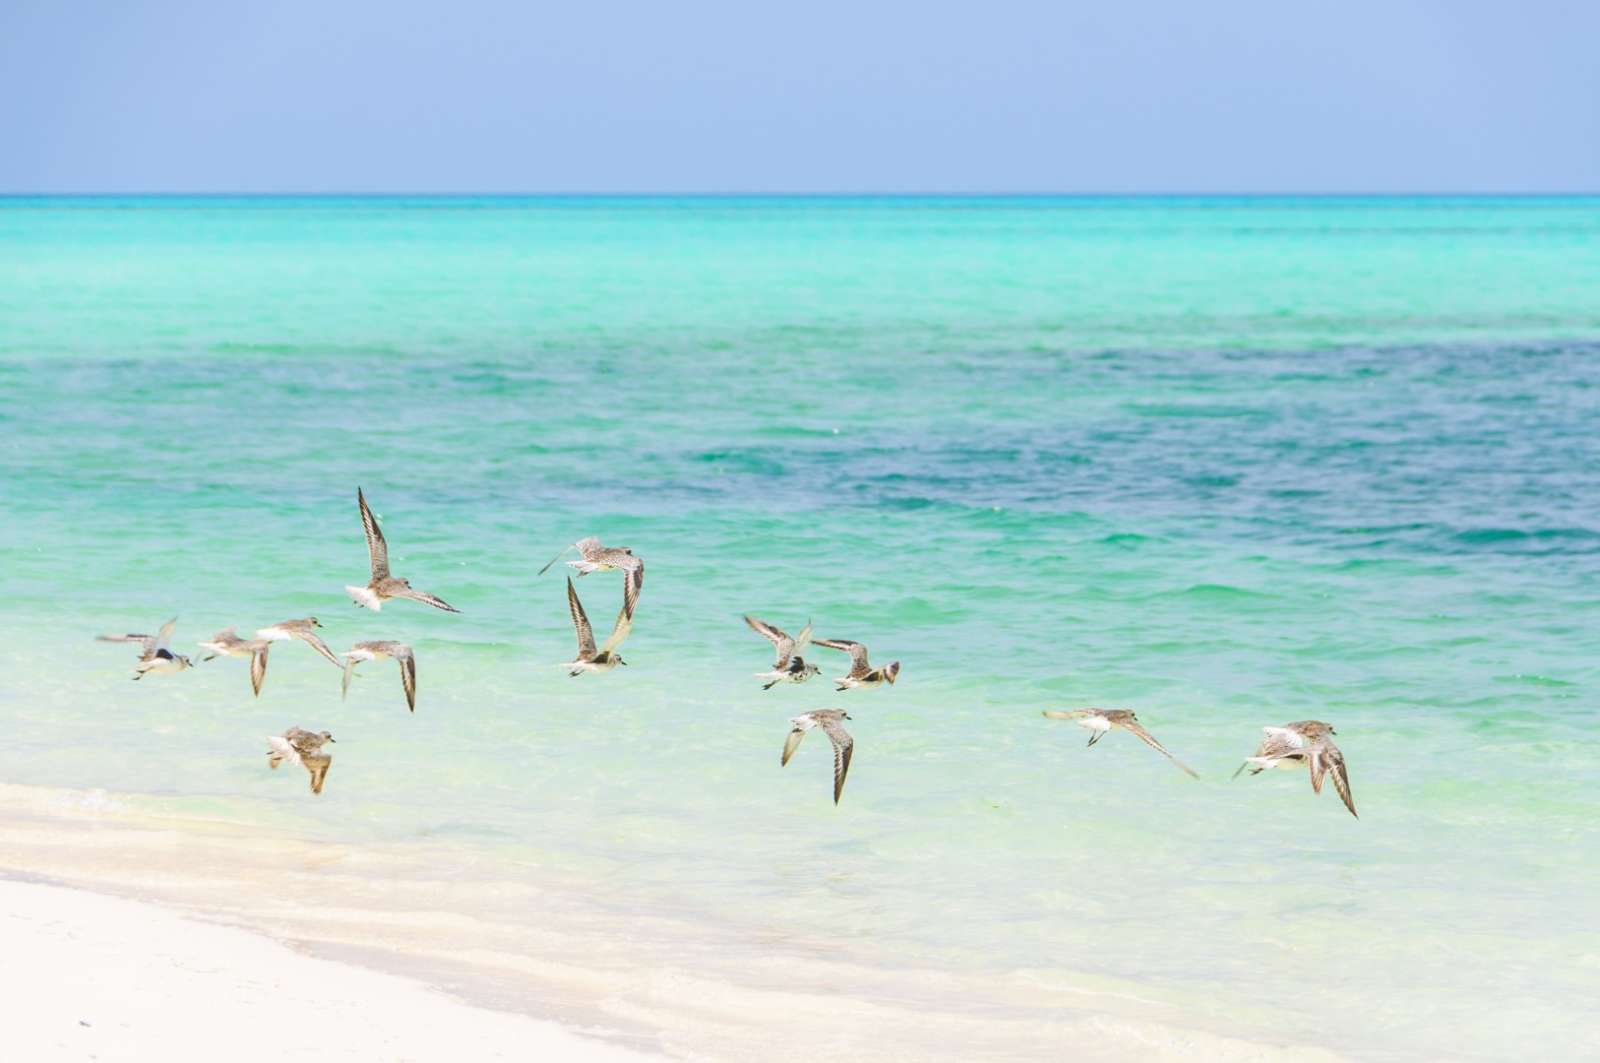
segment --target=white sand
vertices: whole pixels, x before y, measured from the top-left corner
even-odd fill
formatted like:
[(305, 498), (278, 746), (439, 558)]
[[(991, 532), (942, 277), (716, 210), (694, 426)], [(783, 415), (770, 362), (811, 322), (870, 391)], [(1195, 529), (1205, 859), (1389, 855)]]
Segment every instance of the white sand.
[(0, 1001), (4, 1001), (4, 1058), (33, 1061), (58, 1060), (479, 1060), (640, 1061), (658, 1058), (582, 1037), (553, 1023), (471, 1007), (406, 979), (305, 956), (252, 932), (189, 919), (160, 907), (59, 887), (0, 880)]

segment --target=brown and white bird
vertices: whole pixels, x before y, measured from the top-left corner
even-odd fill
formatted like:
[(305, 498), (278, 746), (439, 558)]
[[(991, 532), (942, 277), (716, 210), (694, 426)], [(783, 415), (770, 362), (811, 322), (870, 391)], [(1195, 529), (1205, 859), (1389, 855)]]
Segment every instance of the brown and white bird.
[(567, 577), (567, 594), (570, 614), (575, 628), (578, 645), (578, 656), (566, 665), (570, 676), (576, 677), (584, 673), (609, 671), (618, 665), (627, 665), (616, 651), (631, 629), (631, 615), (625, 602), (611, 633), (603, 645), (597, 647), (589, 620), (577, 595), (572, 579)]
[(415, 600), (442, 610), (459, 613), (459, 610), (435, 596), (412, 588), (407, 580), (390, 574), (386, 542), (377, 522), (358, 487), (358, 503), (369, 550), (371, 569), (371, 579), (365, 587), (346, 586), (347, 591), (356, 604), (376, 611), (381, 609), (383, 602), (395, 598)]
[(1103, 736), (1114, 728), (1125, 730), (1165, 756), (1191, 777), (1198, 778), (1197, 773), (1179, 761), (1139, 723), (1134, 712), (1129, 710), (1088, 708), (1068, 711), (1047, 710), (1042, 713), (1046, 718), (1072, 721), (1094, 732), (1087, 743), (1091, 747)]
[(801, 683), (818, 674), (820, 670), (817, 665), (806, 662), (799, 654), (811, 640), (812, 625), (809, 621), (797, 637), (792, 638), (776, 627), (764, 621), (745, 615), (743, 620), (754, 630), (772, 643), (775, 647), (776, 659), (771, 671), (757, 674), (757, 678), (766, 679), (763, 689), (769, 689), (780, 682)]
[(838, 804), (851, 761), (853, 749), (853, 737), (842, 727), (842, 721), (852, 719), (844, 710), (832, 709), (821, 709), (799, 715), (790, 719), (793, 727), (786, 738), (780, 764), (786, 766), (800, 744), (806, 732), (819, 727), (832, 743), (834, 759), (834, 803)]
[(298, 727), (292, 727), (280, 736), (268, 736), (269, 748), (267, 755), (269, 767), (275, 769), (285, 762), (304, 767), (310, 775), (310, 789), (315, 794), (320, 794), (331, 763), (331, 755), (321, 752), (323, 744), (336, 741), (328, 731), (314, 733)]
[(1354, 804), (1343, 754), (1329, 736), (1337, 734), (1332, 726), (1322, 721), (1308, 720), (1289, 723), (1281, 727), (1263, 727), (1264, 736), (1255, 754), (1245, 760), (1234, 774), (1234, 779), (1248, 768), (1253, 776), (1271, 767), (1293, 770), (1308, 768), (1314, 793), (1321, 794), (1324, 776), (1331, 777), (1335, 789), (1351, 814), (1359, 818)]
[(875, 687), (885, 683), (894, 684), (900, 667), (900, 661), (895, 661), (882, 668), (872, 668), (868, 660), (867, 649), (863, 644), (849, 640), (817, 639), (812, 640), (818, 645), (849, 653), (852, 667), (846, 676), (835, 678), (837, 692), (856, 687)]
[(201, 660), (208, 661), (218, 656), (245, 657), (250, 658), (250, 675), (254, 695), (259, 696), (264, 680), (271, 641), (263, 638), (245, 640), (236, 636), (234, 628), (229, 627), (213, 635), (210, 640), (197, 644), (202, 648), (212, 652)]
[(141, 679), (147, 674), (174, 674), (192, 666), (187, 656), (173, 654), (167, 647), (176, 625), (176, 617), (163, 624), (157, 635), (135, 634), (110, 634), (97, 636), (97, 641), (140, 643), (141, 655), (135, 667), (135, 680)]
[(393, 659), (398, 663), (403, 687), (410, 712), (414, 712), (416, 696), (416, 664), (412, 646), (392, 640), (359, 641), (349, 650), (344, 653), (343, 674), (341, 698), (346, 697), (355, 667), (361, 662), (388, 659)]
[(316, 617), (288, 620), (257, 630), (256, 637), (268, 641), (300, 640), (305, 642), (320, 655), (337, 667), (343, 667), (343, 663), (314, 631), (322, 626)]
[(644, 579), (644, 562), (627, 547), (604, 547), (597, 537), (586, 537), (565, 548), (539, 571), (540, 576), (570, 550), (577, 549), (581, 555), (579, 559), (566, 563), (577, 570), (579, 578), (592, 572), (620, 570), (624, 572), (624, 608), (631, 620)]

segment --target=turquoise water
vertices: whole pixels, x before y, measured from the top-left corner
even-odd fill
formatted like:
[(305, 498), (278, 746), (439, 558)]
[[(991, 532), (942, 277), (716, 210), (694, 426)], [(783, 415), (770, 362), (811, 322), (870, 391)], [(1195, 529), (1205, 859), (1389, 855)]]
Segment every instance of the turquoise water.
[[(615, 200), (113, 199), (0, 201), (0, 581), (8, 619), (0, 693), (0, 781), (115, 790), (164, 813), (229, 819), (318, 838), (473, 854), (455, 872), (493, 884), (561, 869), (632, 912), (673, 912), (702, 925), (733, 974), (792, 955), (944, 975), (933, 1008), (982, 986), (992, 1014), (1049, 1026), (1039, 989), (1087, 978), (1223, 1032), (1380, 1058), (1580, 1057), (1600, 1052), (1592, 1003), (1600, 982), (1600, 754), (1595, 692), (1600, 680), (1600, 199), (625, 199)], [(239, 660), (132, 684), (128, 649), (89, 641), (100, 630), (145, 630), (176, 613), (180, 642), (316, 613), (337, 650), (362, 637), (412, 640), (420, 662), (418, 712), (407, 715), (393, 665), (375, 665), (341, 704), (336, 671), (298, 644), (278, 645), (259, 700)], [(626, 670), (572, 681), (558, 666), (574, 650), (559, 575), (534, 573), (561, 544), (588, 533), (635, 548), (649, 565)], [(876, 662), (903, 661), (896, 687), (835, 695), (823, 681), (764, 692), (753, 678), (771, 659), (740, 613), (868, 643)], [(1288, 772), (1228, 780), (1265, 725), (1310, 717), (1337, 726), (1362, 819)], [(341, 591), (367, 574), (354, 490), (360, 483), (383, 519), (396, 571), (463, 609), (459, 617), (404, 603), (358, 612)], [(260, 736), (294, 724), (331, 729), (340, 741), (324, 795), (262, 767)], [(788, 716), (831, 704), (852, 712), (857, 754), (841, 805), (831, 805), (827, 744), (815, 735), (780, 769)], [(1125, 734), (1096, 745), (1040, 708), (1125, 704), (1203, 777), (1192, 781)], [(615, 613), (620, 584), (604, 574), (578, 584), (598, 628)], [(815, 650), (828, 676), (844, 657)]]

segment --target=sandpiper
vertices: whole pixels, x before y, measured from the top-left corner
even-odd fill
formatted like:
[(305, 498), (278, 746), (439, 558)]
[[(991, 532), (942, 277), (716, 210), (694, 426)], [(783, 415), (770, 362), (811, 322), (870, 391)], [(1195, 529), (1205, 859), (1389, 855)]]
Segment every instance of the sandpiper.
[(575, 590), (572, 578), (567, 578), (567, 593), (570, 614), (575, 627), (578, 644), (577, 658), (568, 664), (570, 676), (576, 677), (586, 672), (608, 671), (619, 665), (627, 664), (615, 651), (631, 630), (631, 616), (625, 603), (607, 640), (597, 649), (590, 623)]
[(136, 673), (133, 679), (137, 680), (148, 674), (171, 674), (179, 672), (191, 666), (189, 657), (173, 654), (167, 647), (176, 625), (176, 617), (161, 626), (157, 635), (138, 634), (108, 635), (97, 636), (97, 640), (112, 642), (136, 642), (141, 644), (141, 655), (135, 667)]
[(1087, 745), (1092, 746), (1104, 735), (1114, 728), (1120, 728), (1129, 732), (1165, 756), (1191, 777), (1198, 778), (1197, 773), (1179, 761), (1146, 730), (1139, 723), (1134, 712), (1129, 710), (1088, 708), (1068, 711), (1047, 710), (1042, 713), (1047, 718), (1073, 721), (1093, 732)]
[(540, 576), (570, 550), (577, 549), (581, 555), (580, 559), (566, 563), (577, 570), (579, 578), (591, 572), (622, 570), (624, 574), (624, 607), (631, 620), (643, 582), (644, 566), (642, 559), (634, 555), (629, 547), (604, 547), (597, 537), (587, 537), (565, 548), (539, 571)]
[(755, 631), (774, 644), (777, 658), (771, 671), (757, 674), (757, 678), (768, 680), (762, 689), (769, 689), (780, 682), (801, 683), (820, 672), (818, 666), (805, 661), (799, 654), (811, 641), (812, 624), (808, 622), (797, 637), (792, 638), (783, 631), (764, 621), (745, 615), (743, 620)]
[(407, 580), (392, 576), (389, 570), (386, 541), (358, 486), (358, 503), (369, 549), (371, 568), (371, 579), (365, 587), (347, 586), (346, 589), (356, 604), (376, 611), (380, 610), (384, 601), (395, 598), (411, 599), (450, 612), (461, 612), (436, 596), (412, 588)]
[(397, 661), (409, 709), (414, 713), (416, 696), (416, 665), (412, 646), (401, 642), (388, 640), (358, 642), (343, 655), (345, 659), (342, 686), (342, 697), (347, 696), (350, 681), (356, 665), (364, 661), (372, 661), (392, 658)]
[(267, 738), (270, 748), (267, 754), (269, 767), (275, 769), (285, 762), (305, 767), (310, 776), (310, 789), (315, 794), (320, 794), (331, 763), (331, 755), (321, 752), (324, 743), (336, 741), (328, 731), (314, 733), (298, 727), (292, 727), (280, 736), (271, 736)]
[(1263, 727), (1264, 736), (1255, 754), (1247, 759), (1234, 774), (1234, 778), (1247, 769), (1254, 775), (1268, 768), (1298, 769), (1308, 767), (1314, 792), (1320, 794), (1324, 775), (1331, 775), (1335, 789), (1352, 815), (1358, 817), (1353, 801), (1346, 767), (1342, 752), (1329, 736), (1337, 733), (1332, 726), (1322, 721), (1308, 720), (1289, 723), (1281, 727)]
[(842, 691), (855, 687), (874, 687), (885, 683), (894, 684), (900, 667), (900, 661), (895, 661), (883, 668), (873, 669), (868, 662), (867, 648), (862, 644), (849, 640), (818, 639), (813, 640), (816, 644), (848, 653), (851, 659), (851, 669), (847, 675), (833, 680), (838, 684), (836, 691)]
[(270, 641), (280, 641), (296, 639), (306, 642), (318, 653), (336, 666), (342, 668), (343, 664), (320, 637), (315, 633), (315, 629), (322, 626), (316, 616), (306, 618), (288, 620), (257, 630), (256, 635), (259, 639)]
[(791, 719), (793, 728), (786, 738), (780, 764), (786, 766), (800, 744), (806, 732), (815, 727), (820, 727), (832, 743), (834, 758), (834, 803), (838, 805), (851, 760), (853, 748), (853, 738), (842, 726), (841, 720), (852, 719), (843, 709), (821, 709), (799, 715)]
[(264, 681), (271, 641), (264, 639), (245, 640), (236, 636), (234, 628), (229, 627), (213, 635), (210, 640), (198, 643), (200, 647), (212, 652), (201, 660), (208, 661), (219, 655), (250, 658), (250, 676), (254, 694), (259, 696)]

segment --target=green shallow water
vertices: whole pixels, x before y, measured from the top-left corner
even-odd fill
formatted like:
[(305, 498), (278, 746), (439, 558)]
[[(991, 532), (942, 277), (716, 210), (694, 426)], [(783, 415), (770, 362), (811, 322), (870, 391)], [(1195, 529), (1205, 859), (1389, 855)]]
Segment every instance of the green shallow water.
[[(1600, 200), (672, 200), (0, 200), (0, 585), (6, 605), (0, 780), (125, 791), (161, 811), (232, 819), (337, 840), (432, 845), (479, 854), (460, 875), (509, 880), (557, 864), (650, 911), (685, 912), (762, 959), (793, 952), (1028, 986), (1104, 977), (1233, 1031), (1383, 1058), (1580, 1057), (1600, 1050), (1591, 1010), (1600, 979), (1597, 684), (1600, 680), (1600, 444)], [(88, 641), (100, 629), (147, 629), (176, 613), (180, 640), (316, 613), (337, 650), (357, 638), (401, 637), (418, 647), (419, 711), (407, 716), (393, 667), (371, 667), (341, 704), (334, 670), (298, 644), (277, 646), (260, 700), (237, 660), (130, 684), (127, 649)], [(649, 570), (625, 670), (571, 681), (557, 665), (573, 651), (559, 576), (534, 574), (561, 543), (590, 532), (637, 549)], [(760, 691), (767, 647), (738, 620), (743, 612), (860, 641), (905, 667), (895, 688), (834, 695), (825, 683)], [(1287, 772), (1228, 781), (1264, 725), (1309, 717), (1338, 727), (1362, 820)], [(384, 519), (396, 570), (463, 609), (456, 617), (404, 603), (358, 612), (340, 590), (365, 576), (355, 485)], [(260, 736), (293, 724), (330, 728), (340, 740), (323, 798), (261, 767)], [(829, 802), (827, 745), (814, 736), (779, 769), (788, 716), (835, 703), (852, 711), (857, 753), (842, 805)], [(1192, 781), (1124, 734), (1085, 750), (1082, 730), (1040, 719), (1040, 708), (1126, 704), (1203, 778)], [(578, 584), (597, 626), (607, 625), (620, 595), (609, 574)], [(1321, 1029), (1284, 1030), (1281, 1010), (1313, 999)]]

